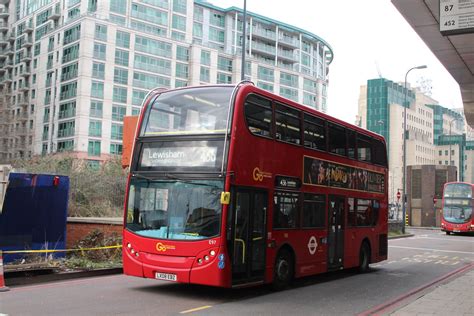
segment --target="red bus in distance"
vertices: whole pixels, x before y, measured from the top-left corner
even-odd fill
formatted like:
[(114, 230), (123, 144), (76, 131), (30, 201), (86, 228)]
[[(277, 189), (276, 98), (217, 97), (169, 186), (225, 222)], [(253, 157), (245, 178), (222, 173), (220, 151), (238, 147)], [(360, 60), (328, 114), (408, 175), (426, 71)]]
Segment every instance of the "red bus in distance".
[(150, 92), (144, 101), (135, 138), (125, 203), (123, 239), (123, 268), (126, 275), (176, 282), (200, 284), (222, 287), (239, 287), (270, 283), (279, 289), (286, 287), (294, 278), (347, 268), (359, 267), (362, 272), (368, 271), (370, 264), (387, 259), (388, 204), (386, 183), (388, 176), (386, 145), (383, 137), (258, 88), (247, 81), (236, 85), (199, 86), (165, 91)]
[(442, 206), (442, 215), (441, 230), (446, 232), (447, 235), (453, 233), (474, 232), (474, 222), (472, 214), (474, 185), (470, 183), (458, 182), (451, 182), (444, 184)]

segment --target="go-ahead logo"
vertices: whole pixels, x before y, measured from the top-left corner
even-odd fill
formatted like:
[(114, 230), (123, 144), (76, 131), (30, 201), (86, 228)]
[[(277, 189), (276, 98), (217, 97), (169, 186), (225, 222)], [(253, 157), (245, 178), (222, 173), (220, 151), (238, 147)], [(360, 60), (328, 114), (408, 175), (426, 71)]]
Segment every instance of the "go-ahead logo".
[(254, 181), (258, 181), (262, 182), (264, 178), (271, 178), (272, 176), (272, 174), (267, 172), (262, 171), (257, 167), (253, 169), (253, 177)]
[(156, 250), (159, 252), (166, 252), (168, 250), (174, 250), (177, 248), (173, 245), (166, 245), (160, 242), (159, 241), (156, 245)]

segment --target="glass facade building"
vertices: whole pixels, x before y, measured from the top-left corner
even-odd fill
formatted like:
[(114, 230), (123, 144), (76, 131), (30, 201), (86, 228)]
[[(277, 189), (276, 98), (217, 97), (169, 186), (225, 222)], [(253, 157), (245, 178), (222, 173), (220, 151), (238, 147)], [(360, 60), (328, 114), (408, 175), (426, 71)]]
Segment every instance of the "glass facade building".
[[(243, 26), (243, 11), (236, 7), (222, 8), (201, 0), (113, 0), (109, 1), (47, 0), (0, 0), (0, 163), (20, 157), (64, 151), (74, 151), (84, 158), (95, 160), (105, 159), (111, 154), (120, 154), (123, 115), (138, 115), (142, 100), (148, 90), (156, 87), (171, 88), (193, 85), (239, 82), (240, 78)], [(248, 11), (246, 23), (247, 29), (245, 77), (264, 89), (325, 112), (327, 108), (328, 74), (333, 52), (329, 44), (315, 34)]]

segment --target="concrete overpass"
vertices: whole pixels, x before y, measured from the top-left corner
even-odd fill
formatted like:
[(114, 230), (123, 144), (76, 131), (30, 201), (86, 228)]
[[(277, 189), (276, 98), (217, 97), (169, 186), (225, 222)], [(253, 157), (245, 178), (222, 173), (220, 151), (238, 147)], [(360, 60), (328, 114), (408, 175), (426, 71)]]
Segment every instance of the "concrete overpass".
[[(458, 30), (461, 34), (445, 36), (440, 32), (440, 0), (390, 0), (393, 4), (426, 44), (459, 84), (461, 92), (466, 120), (469, 125), (474, 129), (474, 8), (467, 8), (473, 14), (470, 22), (471, 30), (466, 29)], [(459, 1), (449, 0), (443, 2), (443, 6), (448, 4), (455, 3)]]

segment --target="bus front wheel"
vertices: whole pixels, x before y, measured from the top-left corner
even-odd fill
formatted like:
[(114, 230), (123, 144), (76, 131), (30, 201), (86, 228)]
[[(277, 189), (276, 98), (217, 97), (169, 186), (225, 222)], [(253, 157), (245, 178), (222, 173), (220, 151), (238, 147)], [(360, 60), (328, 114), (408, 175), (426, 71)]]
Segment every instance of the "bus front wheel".
[(361, 248), (360, 247), (359, 263), (359, 267), (358, 269), (360, 273), (365, 273), (369, 271), (370, 255), (370, 246), (366, 243), (368, 242), (363, 242)]
[(294, 267), (293, 258), (290, 252), (285, 249), (281, 249), (278, 254), (275, 263), (274, 271), (273, 288), (276, 290), (281, 290), (287, 287), (291, 282), (293, 278), (294, 274)]
[(452, 233), (450, 231), (446, 231), (446, 235), (450, 235)]

